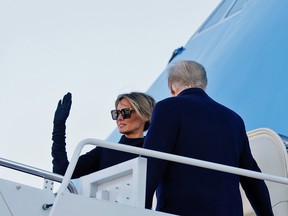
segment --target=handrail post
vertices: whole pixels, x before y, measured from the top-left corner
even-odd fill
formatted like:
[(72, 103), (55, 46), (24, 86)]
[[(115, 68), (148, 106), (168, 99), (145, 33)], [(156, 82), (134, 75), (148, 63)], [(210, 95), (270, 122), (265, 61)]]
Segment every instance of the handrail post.
[(84, 139), (86, 140), (82, 140), (76, 147), (73, 154), (67, 169), (64, 176), (62, 183), (59, 189), (50, 213), (49, 216), (53, 216), (55, 207), (59, 200), (61, 195), (65, 190), (67, 188), (68, 184), (70, 181), (77, 163), (78, 161), (78, 159), (83, 148), (88, 143), (90, 139)]

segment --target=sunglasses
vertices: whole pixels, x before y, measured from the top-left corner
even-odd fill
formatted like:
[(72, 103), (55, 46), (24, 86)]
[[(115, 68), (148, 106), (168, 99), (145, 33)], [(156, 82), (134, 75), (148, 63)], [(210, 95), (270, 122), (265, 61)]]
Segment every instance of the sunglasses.
[(120, 114), (122, 115), (123, 119), (129, 119), (131, 116), (132, 111), (134, 111), (134, 109), (130, 108), (123, 108), (125, 109), (117, 110), (111, 110), (111, 115), (113, 120), (117, 120)]

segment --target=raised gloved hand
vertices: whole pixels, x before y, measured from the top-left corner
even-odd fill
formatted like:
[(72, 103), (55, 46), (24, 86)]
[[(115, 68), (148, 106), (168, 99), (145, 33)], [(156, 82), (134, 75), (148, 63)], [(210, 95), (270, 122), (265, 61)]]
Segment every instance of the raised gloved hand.
[(64, 95), (63, 99), (58, 102), (58, 105), (54, 115), (54, 119), (53, 123), (57, 125), (58, 124), (65, 124), (66, 121), (69, 115), (72, 103), (72, 95), (69, 91), (66, 95)]
[(65, 137), (66, 133), (66, 126), (65, 124), (70, 112), (72, 101), (72, 96), (70, 92), (68, 92), (63, 98), (63, 99), (58, 102), (57, 108), (54, 115), (52, 138), (53, 142), (52, 147), (52, 152), (51, 152), (53, 159), (52, 164), (53, 162), (53, 172), (63, 175), (64, 174), (69, 163), (67, 158)]

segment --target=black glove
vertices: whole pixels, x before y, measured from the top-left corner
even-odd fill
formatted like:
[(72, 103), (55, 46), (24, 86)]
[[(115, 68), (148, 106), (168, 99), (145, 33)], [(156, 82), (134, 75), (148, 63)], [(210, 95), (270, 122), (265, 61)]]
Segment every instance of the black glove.
[(65, 136), (66, 134), (65, 129), (66, 131), (66, 126), (65, 124), (70, 112), (71, 107), (72, 103), (72, 96), (70, 92), (68, 92), (63, 98), (63, 99), (58, 102), (57, 108), (54, 115), (53, 126), (52, 138), (53, 142), (52, 147), (52, 153), (53, 161), (52, 159), (53, 167), (53, 172), (63, 175), (64, 175), (69, 163), (67, 158)]
[(65, 124), (70, 112), (71, 107), (72, 103), (72, 96), (70, 92), (68, 92), (63, 98), (63, 100), (58, 102), (58, 104), (57, 108), (55, 112), (54, 119), (53, 123), (57, 125), (60, 124)]

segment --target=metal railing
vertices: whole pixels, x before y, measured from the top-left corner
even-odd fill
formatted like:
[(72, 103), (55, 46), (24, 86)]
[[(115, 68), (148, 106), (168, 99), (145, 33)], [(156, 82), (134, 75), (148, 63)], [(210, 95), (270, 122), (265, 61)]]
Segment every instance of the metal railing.
[[(0, 166), (1, 166), (15, 170), (35, 176), (61, 183), (63, 181), (64, 177), (60, 175), (50, 172), (37, 168), (19, 163), (17, 162), (6, 159), (0, 157)], [(73, 193), (78, 194), (78, 192), (74, 184), (69, 179), (69, 181), (66, 187), (67, 187), (70, 192)]]
[(85, 145), (92, 145), (101, 147), (120, 151), (127, 152), (140, 155), (152, 157), (165, 160), (186, 164), (214, 170), (225, 172), (238, 175), (261, 179), (288, 185), (288, 178), (277, 176), (267, 174), (229, 166), (215, 163), (181, 156), (165, 153), (147, 149), (136, 147), (130, 146), (123, 144), (109, 142), (96, 139), (89, 138), (83, 140), (77, 145), (70, 162), (61, 185), (58, 192), (53, 206), (49, 215), (53, 215), (55, 206), (60, 198), (61, 194), (65, 191), (69, 183), (73, 173), (79, 157), (82, 150)]

